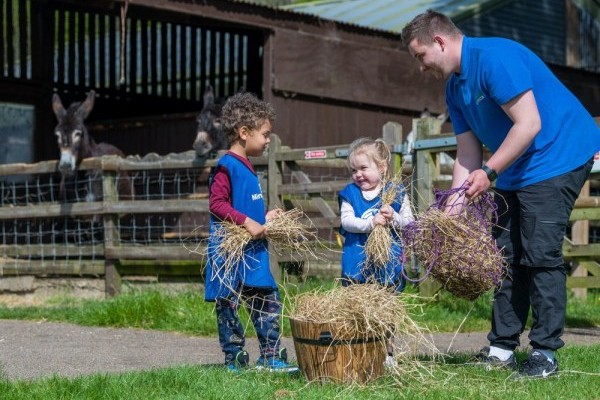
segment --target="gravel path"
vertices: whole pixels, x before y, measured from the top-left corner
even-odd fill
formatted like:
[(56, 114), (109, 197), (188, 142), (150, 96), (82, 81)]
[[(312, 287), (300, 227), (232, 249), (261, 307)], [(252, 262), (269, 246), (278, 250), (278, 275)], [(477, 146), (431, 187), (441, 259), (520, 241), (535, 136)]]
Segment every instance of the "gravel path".
[[(171, 366), (201, 364), (205, 365), (222, 363), (222, 357), (217, 338), (194, 337), (171, 333), (147, 330), (86, 327), (64, 323), (0, 320), (0, 371), (9, 379), (32, 379), (56, 375), (67, 377), (72, 377), (96, 373), (116, 373), (135, 370), (143, 370)], [(441, 351), (446, 352), (452, 343), (451, 352), (475, 352), (487, 343), (484, 332), (459, 334), (434, 334), (433, 341)], [(600, 344), (600, 327), (580, 329), (568, 329), (563, 337), (567, 345), (578, 344)], [(248, 337), (247, 349), (251, 356), (251, 360), (255, 360), (258, 354), (256, 337)], [(291, 338), (283, 338), (283, 345), (288, 348), (291, 359), (295, 359), (294, 347)], [(521, 340), (526, 342), (526, 336)]]

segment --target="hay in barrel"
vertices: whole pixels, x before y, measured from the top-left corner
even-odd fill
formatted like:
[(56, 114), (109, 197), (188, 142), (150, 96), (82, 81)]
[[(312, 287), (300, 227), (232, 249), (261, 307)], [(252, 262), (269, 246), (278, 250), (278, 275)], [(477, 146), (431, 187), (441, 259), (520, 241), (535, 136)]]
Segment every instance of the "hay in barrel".
[[(416, 306), (407, 302), (409, 295), (398, 295), (392, 290), (377, 284), (357, 284), (346, 287), (339, 286), (326, 291), (318, 290), (301, 294), (292, 298), (288, 309), (299, 365), (309, 381), (332, 381), (363, 384), (373, 381), (387, 372), (397, 377), (405, 377), (406, 372), (416, 370), (419, 363), (416, 354), (424, 349), (434, 355), (438, 351), (425, 337), (425, 329), (420, 327), (412, 318), (409, 311), (414, 311)], [(386, 370), (384, 364), (387, 353), (386, 343), (392, 346), (397, 365)]]
[(491, 234), (491, 228), (497, 219), (496, 207), (491, 194), (487, 192), (465, 205), (460, 213), (454, 215), (445, 211), (447, 199), (454, 195), (462, 195), (467, 188), (460, 188), (447, 191), (436, 191), (436, 202), (425, 211), (416, 215), (415, 221), (402, 229), (403, 243), (407, 252), (414, 254), (429, 274), (453, 295), (470, 300), (475, 300), (484, 293), (500, 285), (506, 270), (505, 262), (502, 254)]

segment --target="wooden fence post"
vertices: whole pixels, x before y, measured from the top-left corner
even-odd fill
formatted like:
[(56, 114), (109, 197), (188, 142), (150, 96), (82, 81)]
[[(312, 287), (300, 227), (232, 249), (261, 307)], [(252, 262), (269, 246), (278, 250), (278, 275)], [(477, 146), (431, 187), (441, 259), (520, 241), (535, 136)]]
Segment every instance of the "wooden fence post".
[[(279, 137), (273, 134), (269, 144), (267, 158), (268, 162), (267, 171), (267, 208), (272, 209), (283, 206), (279, 197), (278, 189), (282, 182), (282, 173), (276, 159), (276, 155), (281, 151), (281, 141)], [(272, 246), (269, 245), (269, 251), (270, 269), (272, 274), (276, 281), (280, 281), (282, 274), (277, 254), (272, 250)]]
[[(572, 240), (574, 245), (581, 244), (589, 244), (589, 220), (580, 220), (573, 223), (571, 232)], [(577, 261), (573, 262), (574, 269), (570, 275), (574, 277), (585, 277), (588, 273), (587, 269)], [(587, 298), (587, 288), (571, 288), (572, 291), (575, 297), (582, 299)], [(588, 179), (581, 190), (579, 197), (588, 197), (590, 193), (590, 183)]]
[[(118, 295), (121, 291), (121, 277), (117, 267), (117, 261), (106, 256), (106, 249), (110, 247), (114, 247), (118, 246), (120, 242), (119, 233), (117, 227), (117, 215), (113, 213), (111, 214), (104, 212), (102, 213), (103, 222), (105, 257), (105, 292), (106, 296), (111, 297)], [(105, 204), (118, 202), (118, 193), (116, 180), (117, 176), (116, 171), (112, 170), (107, 170), (103, 168), (102, 182), (103, 188), (103, 210), (106, 210)]]
[[(433, 180), (440, 175), (439, 158), (437, 151), (425, 150), (420, 150), (415, 152), (413, 159), (414, 161), (416, 157), (415, 170), (413, 174), (413, 184), (414, 194), (413, 199), (416, 203), (417, 212), (422, 212), (428, 208), (435, 200), (433, 192)], [(438, 121), (437, 126), (434, 120), (436, 118), (422, 118), (418, 119), (413, 119), (413, 128), (416, 134), (416, 140), (428, 138), (433, 135), (439, 135), (441, 131), (441, 126)], [(430, 277), (428, 277), (420, 282), (419, 289), (420, 293), (425, 296), (433, 296), (439, 289), (442, 286)], [(427, 272), (421, 264), (419, 270), (419, 278), (423, 278)]]
[[(402, 125), (396, 122), (391, 121), (384, 124), (382, 130), (382, 137), (385, 143), (392, 147), (398, 145), (402, 145), (403, 141), (402, 133)], [(394, 176), (402, 171), (402, 153), (392, 153), (392, 158), (391, 163), (392, 171), (391, 171)]]

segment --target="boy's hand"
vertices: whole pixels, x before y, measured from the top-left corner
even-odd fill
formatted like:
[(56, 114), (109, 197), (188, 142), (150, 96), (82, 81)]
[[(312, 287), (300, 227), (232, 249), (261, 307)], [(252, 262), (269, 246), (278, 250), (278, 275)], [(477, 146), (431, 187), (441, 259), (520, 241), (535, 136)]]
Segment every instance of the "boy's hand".
[(250, 233), (253, 239), (261, 239), (265, 237), (265, 227), (252, 219), (248, 217), (247, 217), (243, 225), (246, 230)]
[(277, 208), (272, 210), (271, 210), (266, 213), (266, 221), (271, 221), (269, 220), (279, 217), (282, 213), (283, 215), (283, 210), (279, 208)]
[(373, 228), (378, 225), (384, 225), (384, 227), (387, 223), (387, 220), (381, 212), (379, 212), (373, 217), (372, 222)]
[(393, 217), (394, 210), (393, 209), (390, 205), (383, 205), (379, 211), (379, 212), (386, 220), (387, 222), (392, 221)]

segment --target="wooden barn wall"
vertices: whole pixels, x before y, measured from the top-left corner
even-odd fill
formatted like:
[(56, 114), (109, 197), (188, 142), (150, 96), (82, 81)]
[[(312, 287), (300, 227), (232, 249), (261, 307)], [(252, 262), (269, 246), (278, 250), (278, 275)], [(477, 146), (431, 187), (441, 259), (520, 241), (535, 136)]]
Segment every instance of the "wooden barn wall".
[(370, 44), (341, 39), (334, 30), (323, 32), (319, 35), (282, 29), (276, 29), (272, 39), (271, 90), (289, 95), (299, 94), (351, 102), (358, 108), (363, 104), (394, 108), (402, 112), (419, 111), (426, 107), (439, 114), (445, 110), (444, 93), (444, 84), (420, 73), (416, 62), (402, 47), (399, 36), (396, 43), (373, 40)]
[(404, 136), (411, 130), (413, 116), (405, 116), (385, 110), (381, 111), (370, 109), (364, 109), (342, 105), (281, 96), (273, 96), (270, 100), (276, 109), (277, 113), (277, 119), (272, 130), (281, 137), (283, 144), (294, 148), (310, 147), (343, 144), (347, 144), (360, 136), (381, 137), (382, 133), (382, 126), (389, 121), (402, 123)]

